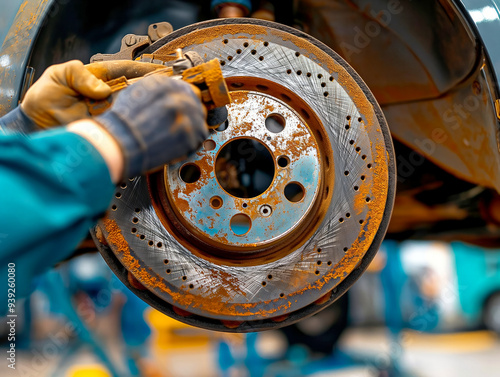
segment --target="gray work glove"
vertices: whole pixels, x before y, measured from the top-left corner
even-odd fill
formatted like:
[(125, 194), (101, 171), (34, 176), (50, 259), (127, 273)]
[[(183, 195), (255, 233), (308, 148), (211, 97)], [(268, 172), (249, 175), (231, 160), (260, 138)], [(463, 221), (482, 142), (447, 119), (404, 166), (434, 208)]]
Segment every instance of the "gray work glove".
[(206, 112), (199, 97), (194, 92), (190, 84), (159, 75), (152, 75), (141, 80), (120, 92), (109, 110), (94, 119), (100, 124), (116, 139), (121, 147), (125, 157), (124, 172), (124, 178), (133, 177), (155, 169), (173, 160), (187, 155), (197, 149), (208, 135), (208, 130), (205, 122)]

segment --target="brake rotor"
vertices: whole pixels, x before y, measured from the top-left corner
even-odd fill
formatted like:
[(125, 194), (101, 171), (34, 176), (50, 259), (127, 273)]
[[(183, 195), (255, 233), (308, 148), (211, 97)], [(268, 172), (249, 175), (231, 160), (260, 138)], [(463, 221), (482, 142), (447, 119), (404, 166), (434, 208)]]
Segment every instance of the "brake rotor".
[(206, 60), (219, 58), (233, 100), (228, 107), (228, 117), (196, 153), (149, 176), (132, 178), (119, 186), (107, 217), (99, 223), (96, 238), (100, 251), (115, 273), (140, 297), (158, 310), (188, 324), (215, 330), (242, 332), (270, 329), (288, 325), (321, 310), (345, 293), (366, 268), (378, 249), (385, 233), (392, 209), (395, 185), (394, 156), (387, 124), (374, 97), (352, 68), (325, 45), (294, 29), (273, 23), (248, 19), (224, 19), (200, 23), (181, 29), (154, 43), (147, 51), (155, 60), (172, 61), (176, 49), (196, 52)]

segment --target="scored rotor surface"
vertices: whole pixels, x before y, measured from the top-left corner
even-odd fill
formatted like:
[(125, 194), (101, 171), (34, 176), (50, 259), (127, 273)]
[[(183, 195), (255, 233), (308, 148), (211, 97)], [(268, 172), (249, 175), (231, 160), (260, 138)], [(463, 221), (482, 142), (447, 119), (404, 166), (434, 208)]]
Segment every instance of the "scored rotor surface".
[[(300, 246), (281, 258), (256, 265), (225, 265), (195, 254), (179, 243), (179, 239), (167, 231), (152, 204), (147, 180), (143, 177), (132, 179), (119, 187), (110, 212), (101, 227), (116, 257), (135, 277), (139, 282), (161, 299), (183, 310), (203, 317), (223, 320), (244, 321), (268, 319), (292, 313), (313, 303), (332, 290), (360, 264), (378, 231), (383, 219), (389, 188), (388, 155), (385, 139), (374, 108), (350, 75), (328, 55), (304, 40), (280, 31), (249, 25), (223, 25), (214, 27), (211, 33), (201, 29), (180, 37), (158, 49), (158, 58), (169, 56), (178, 46), (185, 52), (194, 50), (206, 60), (216, 58), (221, 61), (224, 76), (233, 84), (238, 82), (238, 77), (264, 79), (299, 95), (307, 106), (293, 111), (306, 123), (316, 116), (324, 127), (323, 131), (313, 130), (316, 141), (331, 142), (330, 174), (335, 177), (335, 183), (325, 178), (322, 189), (329, 199), (323, 206), (324, 216), (317, 217), (318, 227), (313, 237), (302, 242)], [(229, 86), (233, 90), (242, 90), (241, 85)], [(242, 88), (259, 92), (259, 87)], [(167, 169), (179, 169), (175, 164)]]

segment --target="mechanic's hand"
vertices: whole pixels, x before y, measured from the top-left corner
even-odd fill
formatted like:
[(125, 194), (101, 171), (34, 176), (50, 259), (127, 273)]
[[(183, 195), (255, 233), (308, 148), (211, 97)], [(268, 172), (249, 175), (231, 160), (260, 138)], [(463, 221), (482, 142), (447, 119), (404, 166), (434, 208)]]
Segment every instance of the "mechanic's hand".
[(25, 98), (21, 104), (21, 108), (27, 116), (42, 128), (46, 128), (58, 125), (67, 124), (73, 121), (89, 117), (87, 106), (83, 100), (83, 96), (96, 100), (101, 100), (107, 98), (111, 93), (110, 87), (85, 68), (82, 62), (74, 60), (61, 64), (50, 66), (27, 92)]
[(109, 110), (94, 119), (101, 125), (116, 139), (122, 150), (125, 159), (124, 164), (123, 178), (133, 177), (154, 169), (194, 151), (208, 135), (208, 130), (205, 123), (206, 111), (199, 98), (193, 91), (192, 86), (179, 80), (175, 80), (161, 75), (152, 75), (139, 81), (120, 92)]

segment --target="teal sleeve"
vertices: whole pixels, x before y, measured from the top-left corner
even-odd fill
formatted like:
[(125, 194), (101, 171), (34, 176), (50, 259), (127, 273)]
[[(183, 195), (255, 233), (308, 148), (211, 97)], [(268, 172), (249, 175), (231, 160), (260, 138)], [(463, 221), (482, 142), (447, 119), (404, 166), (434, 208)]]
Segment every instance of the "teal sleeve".
[(16, 297), (19, 298), (30, 293), (32, 278), (50, 268), (56, 263), (69, 256), (86, 235), (89, 229), (106, 210), (111, 200), (115, 187), (110, 178), (109, 171), (102, 157), (87, 140), (62, 128), (39, 132), (27, 136), (19, 134), (0, 134), (0, 310), (0, 315), (7, 310), (7, 271), (9, 263), (14, 263), (16, 271)]

